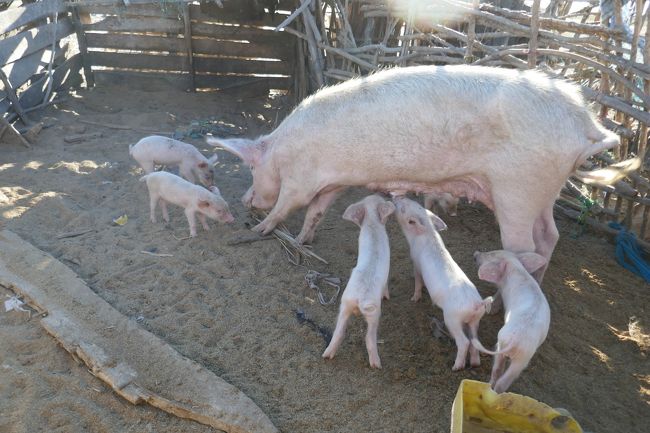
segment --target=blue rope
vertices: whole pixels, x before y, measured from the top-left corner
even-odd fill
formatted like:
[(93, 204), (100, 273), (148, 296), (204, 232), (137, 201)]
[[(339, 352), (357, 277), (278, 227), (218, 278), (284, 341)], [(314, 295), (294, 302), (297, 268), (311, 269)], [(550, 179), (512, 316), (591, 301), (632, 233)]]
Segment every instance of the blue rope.
[(609, 226), (619, 231), (616, 237), (616, 259), (619, 264), (626, 269), (645, 279), (647, 283), (650, 282), (650, 264), (643, 259), (644, 253), (638, 245), (634, 233), (628, 232), (622, 225), (610, 221)]

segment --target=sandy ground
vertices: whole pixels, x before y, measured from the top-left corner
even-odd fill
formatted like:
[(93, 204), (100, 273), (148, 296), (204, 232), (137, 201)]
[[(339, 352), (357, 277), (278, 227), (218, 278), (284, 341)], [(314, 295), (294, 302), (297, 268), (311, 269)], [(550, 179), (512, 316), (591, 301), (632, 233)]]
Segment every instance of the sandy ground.
[[(234, 157), (220, 150), (216, 181), (238, 220), (230, 227), (211, 222), (212, 229), (189, 241), (187, 223), (179, 207), (171, 209), (171, 225), (149, 223), (146, 185), (137, 181), (140, 171), (128, 155), (127, 146), (148, 133), (84, 125), (79, 119), (162, 131), (187, 130), (192, 120), (217, 119), (224, 135), (236, 133), (252, 136), (271, 129), (276, 119), (284, 116), (286, 101), (229, 94), (188, 94), (153, 82), (108, 84), (72, 95), (67, 101), (46, 111), (54, 126), (43, 130), (32, 150), (3, 142), (0, 151), (0, 223), (70, 266), (104, 299), (188, 357), (193, 358), (249, 395), (283, 432), (444, 432), (449, 430), (451, 404), (461, 378), (488, 379), (492, 359), (484, 357), (482, 367), (455, 373), (450, 370), (456, 350), (451, 340), (433, 338), (431, 317), (443, 318), (427, 299), (416, 304), (411, 302), (413, 283), (407, 245), (394, 219), (388, 225), (392, 248), (389, 301), (384, 302), (380, 328), (382, 370), (369, 369), (363, 342), (365, 327), (361, 319), (353, 319), (346, 339), (335, 360), (324, 362), (320, 356), (326, 345), (326, 333), (333, 331), (338, 305), (322, 306), (303, 280), (307, 269), (318, 269), (347, 279), (356, 259), (358, 229), (339, 218), (346, 206), (367, 193), (359, 189), (341, 197), (325, 219), (313, 247), (329, 264), (313, 263), (305, 267), (291, 265), (276, 240), (228, 246), (228, 242), (251, 235), (248, 228), (253, 222), (238, 200), (250, 183), (250, 172)], [(587, 430), (598, 432), (646, 432), (650, 417), (650, 320), (650, 286), (615, 263), (613, 244), (591, 232), (574, 238), (575, 222), (559, 219), (561, 238), (543, 285), (552, 309), (552, 324), (547, 340), (512, 390), (571, 411)], [(152, 432), (211, 431), (208, 427), (123, 401), (79, 365), (25, 313), (1, 311), (0, 316), (0, 432)], [(498, 229), (491, 213), (480, 206), (461, 205), (457, 218), (445, 218), (450, 229), (442, 235), (453, 256), (485, 296), (494, 290), (478, 280), (471, 252), (498, 248)], [(493, 344), (503, 317), (486, 316), (479, 332), (484, 344)], [(75, 144), (64, 143), (63, 136), (98, 131), (104, 136)], [(85, 229), (95, 230), (77, 237), (57, 239), (55, 235)], [(124, 227), (112, 225), (110, 221), (125, 213), (130, 218)], [(287, 223), (295, 233), (300, 226), (301, 215), (296, 213)], [(207, 154), (213, 151), (199, 139), (187, 139)], [(172, 253), (174, 257), (154, 257), (140, 252)]]

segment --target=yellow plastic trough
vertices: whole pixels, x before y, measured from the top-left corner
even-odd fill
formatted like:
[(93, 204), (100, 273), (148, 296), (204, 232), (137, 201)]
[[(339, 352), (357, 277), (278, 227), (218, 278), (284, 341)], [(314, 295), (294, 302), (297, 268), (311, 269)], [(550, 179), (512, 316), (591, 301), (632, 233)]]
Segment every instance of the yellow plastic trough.
[(579, 433), (583, 432), (577, 421), (570, 416), (532, 398), (512, 393), (496, 394), (487, 383), (465, 379), (461, 382), (452, 408), (451, 433)]

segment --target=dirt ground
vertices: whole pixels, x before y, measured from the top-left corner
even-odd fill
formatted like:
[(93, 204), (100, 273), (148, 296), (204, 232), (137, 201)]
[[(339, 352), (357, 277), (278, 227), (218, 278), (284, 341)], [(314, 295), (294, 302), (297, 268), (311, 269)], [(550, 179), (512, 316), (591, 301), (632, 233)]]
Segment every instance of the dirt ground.
[[(481, 367), (456, 373), (450, 371), (456, 349), (450, 340), (433, 338), (431, 317), (443, 318), (427, 299), (416, 304), (411, 302), (413, 283), (407, 245), (394, 219), (388, 225), (391, 247), (390, 300), (383, 303), (380, 330), (381, 370), (370, 370), (363, 341), (365, 326), (361, 319), (353, 319), (344, 343), (333, 362), (321, 360), (328, 331), (333, 331), (338, 305), (322, 306), (303, 280), (308, 268), (328, 272), (346, 279), (356, 260), (358, 228), (339, 218), (346, 206), (367, 193), (360, 189), (339, 199), (319, 229), (313, 249), (330, 262), (302, 267), (290, 265), (280, 244), (274, 239), (230, 246), (227, 242), (249, 236), (250, 217), (238, 200), (251, 182), (250, 172), (234, 157), (220, 150), (216, 181), (238, 220), (229, 226), (211, 222), (211, 230), (189, 241), (187, 223), (180, 208), (171, 209), (171, 225), (149, 223), (147, 188), (138, 181), (140, 171), (128, 154), (128, 146), (146, 134), (137, 130), (187, 131), (192, 121), (218, 120), (223, 135), (253, 136), (269, 130), (287, 111), (283, 97), (264, 99), (228, 94), (189, 94), (152, 81), (112, 83), (80, 91), (44, 113), (53, 126), (43, 130), (32, 150), (4, 142), (0, 147), (0, 223), (73, 268), (102, 298), (190, 358), (199, 362), (249, 395), (283, 432), (444, 432), (449, 430), (451, 404), (461, 378), (487, 380), (492, 360), (485, 356)], [(586, 430), (597, 432), (647, 432), (650, 421), (650, 286), (615, 263), (613, 244), (591, 232), (575, 237), (576, 223), (558, 218), (561, 238), (543, 284), (552, 312), (550, 335), (512, 390), (571, 411)], [(34, 316), (0, 311), (0, 432), (208, 432), (211, 428), (146, 407), (135, 407), (122, 400), (80, 366), (41, 329)], [(498, 229), (491, 213), (480, 206), (464, 204), (456, 218), (444, 218), (450, 227), (442, 236), (455, 259), (486, 296), (494, 289), (478, 280), (471, 252), (498, 248)], [(503, 316), (485, 316), (479, 333), (484, 344), (493, 344)], [(74, 144), (64, 143), (64, 136), (98, 131), (104, 136)], [(115, 124), (134, 129), (112, 129), (84, 124), (80, 120)], [(57, 240), (57, 234), (93, 228), (82, 236)], [(187, 139), (209, 155), (213, 150), (200, 139)], [(295, 233), (302, 221), (298, 212), (287, 223)], [(126, 213), (129, 219), (125, 226), (112, 225), (111, 220)], [(172, 253), (173, 257), (154, 257), (140, 252)]]

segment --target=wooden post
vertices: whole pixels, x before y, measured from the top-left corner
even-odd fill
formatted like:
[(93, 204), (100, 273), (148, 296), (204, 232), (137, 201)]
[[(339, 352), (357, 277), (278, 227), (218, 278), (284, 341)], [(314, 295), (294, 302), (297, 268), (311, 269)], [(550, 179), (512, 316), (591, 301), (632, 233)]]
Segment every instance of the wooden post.
[(21, 119), (25, 125), (29, 125), (31, 122), (19, 102), (19, 100), (14, 90), (5, 73), (0, 69), (0, 79), (4, 83), (5, 92), (7, 96), (10, 101), (13, 108), (16, 113)]
[[(642, 159), (642, 163), (645, 158), (648, 140), (648, 124), (643, 124), (640, 135), (639, 142), (638, 154)], [(645, 37), (646, 43), (644, 48), (644, 52), (643, 56), (645, 65), (650, 67), (650, 14), (648, 14), (646, 20), (646, 30)], [(647, 95), (650, 91), (650, 80), (645, 79), (644, 82), (644, 91)], [(646, 211), (644, 209), (644, 216)], [(645, 108), (648, 110), (648, 107)]]
[[(469, 18), (467, 39), (467, 43), (466, 50), (464, 58), (465, 63), (471, 63), (475, 60), (472, 52), (475, 38), (476, 37), (475, 32), (476, 17), (472, 14)], [(475, 10), (478, 10), (480, 0), (474, 0), (472, 5)]]
[(531, 34), (529, 43), (528, 66), (529, 69), (533, 69), (536, 67), (537, 57), (538, 36), (539, 26), (539, 22), (540, 4), (541, 0), (534, 0), (532, 8), (531, 29)]
[(92, 70), (92, 65), (88, 53), (86, 36), (82, 26), (77, 6), (71, 6), (72, 19), (78, 40), (79, 48), (81, 55), (87, 87), (95, 87), (95, 82)]
[(193, 61), (192, 33), (191, 28), (191, 12), (190, 7), (188, 3), (183, 3), (184, 36), (186, 48), (187, 58), (187, 67), (190, 79), (190, 90), (194, 93), (196, 89), (195, 80), (195, 71)]

